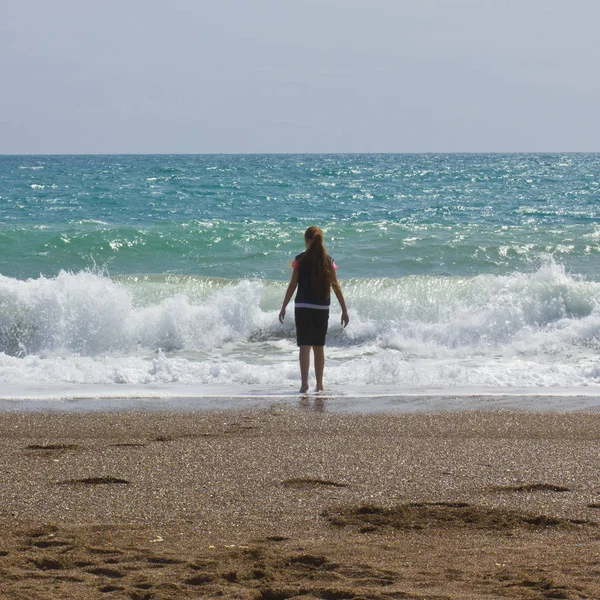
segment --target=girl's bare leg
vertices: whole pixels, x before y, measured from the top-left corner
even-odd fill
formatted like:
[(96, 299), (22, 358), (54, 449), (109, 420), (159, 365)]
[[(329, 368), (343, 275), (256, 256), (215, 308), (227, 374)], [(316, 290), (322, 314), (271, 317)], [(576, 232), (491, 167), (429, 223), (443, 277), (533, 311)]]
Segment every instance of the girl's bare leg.
[(314, 366), (316, 378), (316, 391), (323, 391), (323, 377), (325, 361), (324, 346), (313, 346), (314, 362)]
[(311, 347), (308, 345), (303, 345), (299, 347), (299, 358), (301, 377), (301, 387), (299, 391), (300, 393), (304, 393), (308, 391), (308, 379), (310, 363), (310, 351)]

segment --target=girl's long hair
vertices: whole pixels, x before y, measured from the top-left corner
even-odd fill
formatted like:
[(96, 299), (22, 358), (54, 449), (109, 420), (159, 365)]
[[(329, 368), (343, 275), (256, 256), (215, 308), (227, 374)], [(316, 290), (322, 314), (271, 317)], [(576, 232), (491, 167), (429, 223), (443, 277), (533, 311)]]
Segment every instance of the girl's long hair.
[(310, 261), (312, 262), (312, 285), (319, 299), (325, 300), (329, 297), (331, 288), (333, 281), (333, 271), (323, 243), (323, 235), (321, 230), (316, 226), (311, 226), (305, 232), (304, 239), (311, 242), (300, 261), (300, 264)]

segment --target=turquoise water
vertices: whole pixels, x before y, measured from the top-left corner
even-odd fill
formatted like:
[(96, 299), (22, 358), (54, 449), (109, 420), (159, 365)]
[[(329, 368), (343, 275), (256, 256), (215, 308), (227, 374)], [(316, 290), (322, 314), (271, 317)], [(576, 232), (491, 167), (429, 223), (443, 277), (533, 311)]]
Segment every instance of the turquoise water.
[(559, 155), (341, 155), (0, 157), (0, 274), (11, 277), (55, 276), (60, 270), (105, 269), (110, 275), (176, 273), (233, 279), (247, 277), (275, 279), (286, 278), (286, 263), (297, 247), (304, 227), (317, 222), (325, 230), (329, 245), (348, 277), (401, 277), (411, 274), (459, 275), (500, 274), (537, 269), (542, 256), (552, 256), (570, 272), (596, 278), (595, 259), (600, 249), (600, 155), (579, 154)]
[(40, 384), (112, 386), (116, 385), (226, 385), (296, 388), (298, 376), (291, 321), (279, 326), (276, 317), (290, 272), (289, 263), (302, 248), (302, 234), (307, 225), (318, 224), (324, 230), (327, 247), (336, 260), (350, 310), (351, 326), (344, 331), (337, 324), (336, 305), (328, 342), (327, 382), (338, 389), (385, 384), (399, 390), (553, 388), (581, 388), (600, 384), (600, 274), (597, 267), (600, 250), (600, 154), (426, 155), (12, 156), (0, 156), (0, 384), (20, 388)]

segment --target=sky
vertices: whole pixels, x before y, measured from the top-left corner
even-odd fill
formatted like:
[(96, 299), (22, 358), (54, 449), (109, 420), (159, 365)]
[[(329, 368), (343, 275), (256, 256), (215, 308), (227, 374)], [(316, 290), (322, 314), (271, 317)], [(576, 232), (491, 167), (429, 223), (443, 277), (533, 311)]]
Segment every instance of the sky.
[(0, 0), (0, 154), (434, 152), (600, 152), (600, 42), (600, 1), (594, 0), (76, 0)]

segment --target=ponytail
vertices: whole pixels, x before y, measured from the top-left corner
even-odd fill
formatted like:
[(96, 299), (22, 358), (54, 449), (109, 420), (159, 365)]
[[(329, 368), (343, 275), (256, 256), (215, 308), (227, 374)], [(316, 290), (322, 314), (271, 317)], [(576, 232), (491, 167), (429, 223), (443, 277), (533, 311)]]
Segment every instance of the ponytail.
[(318, 297), (324, 300), (328, 299), (333, 278), (333, 273), (331, 263), (323, 243), (323, 235), (321, 230), (316, 226), (311, 226), (305, 232), (304, 239), (311, 242), (300, 262), (312, 261), (312, 286)]

